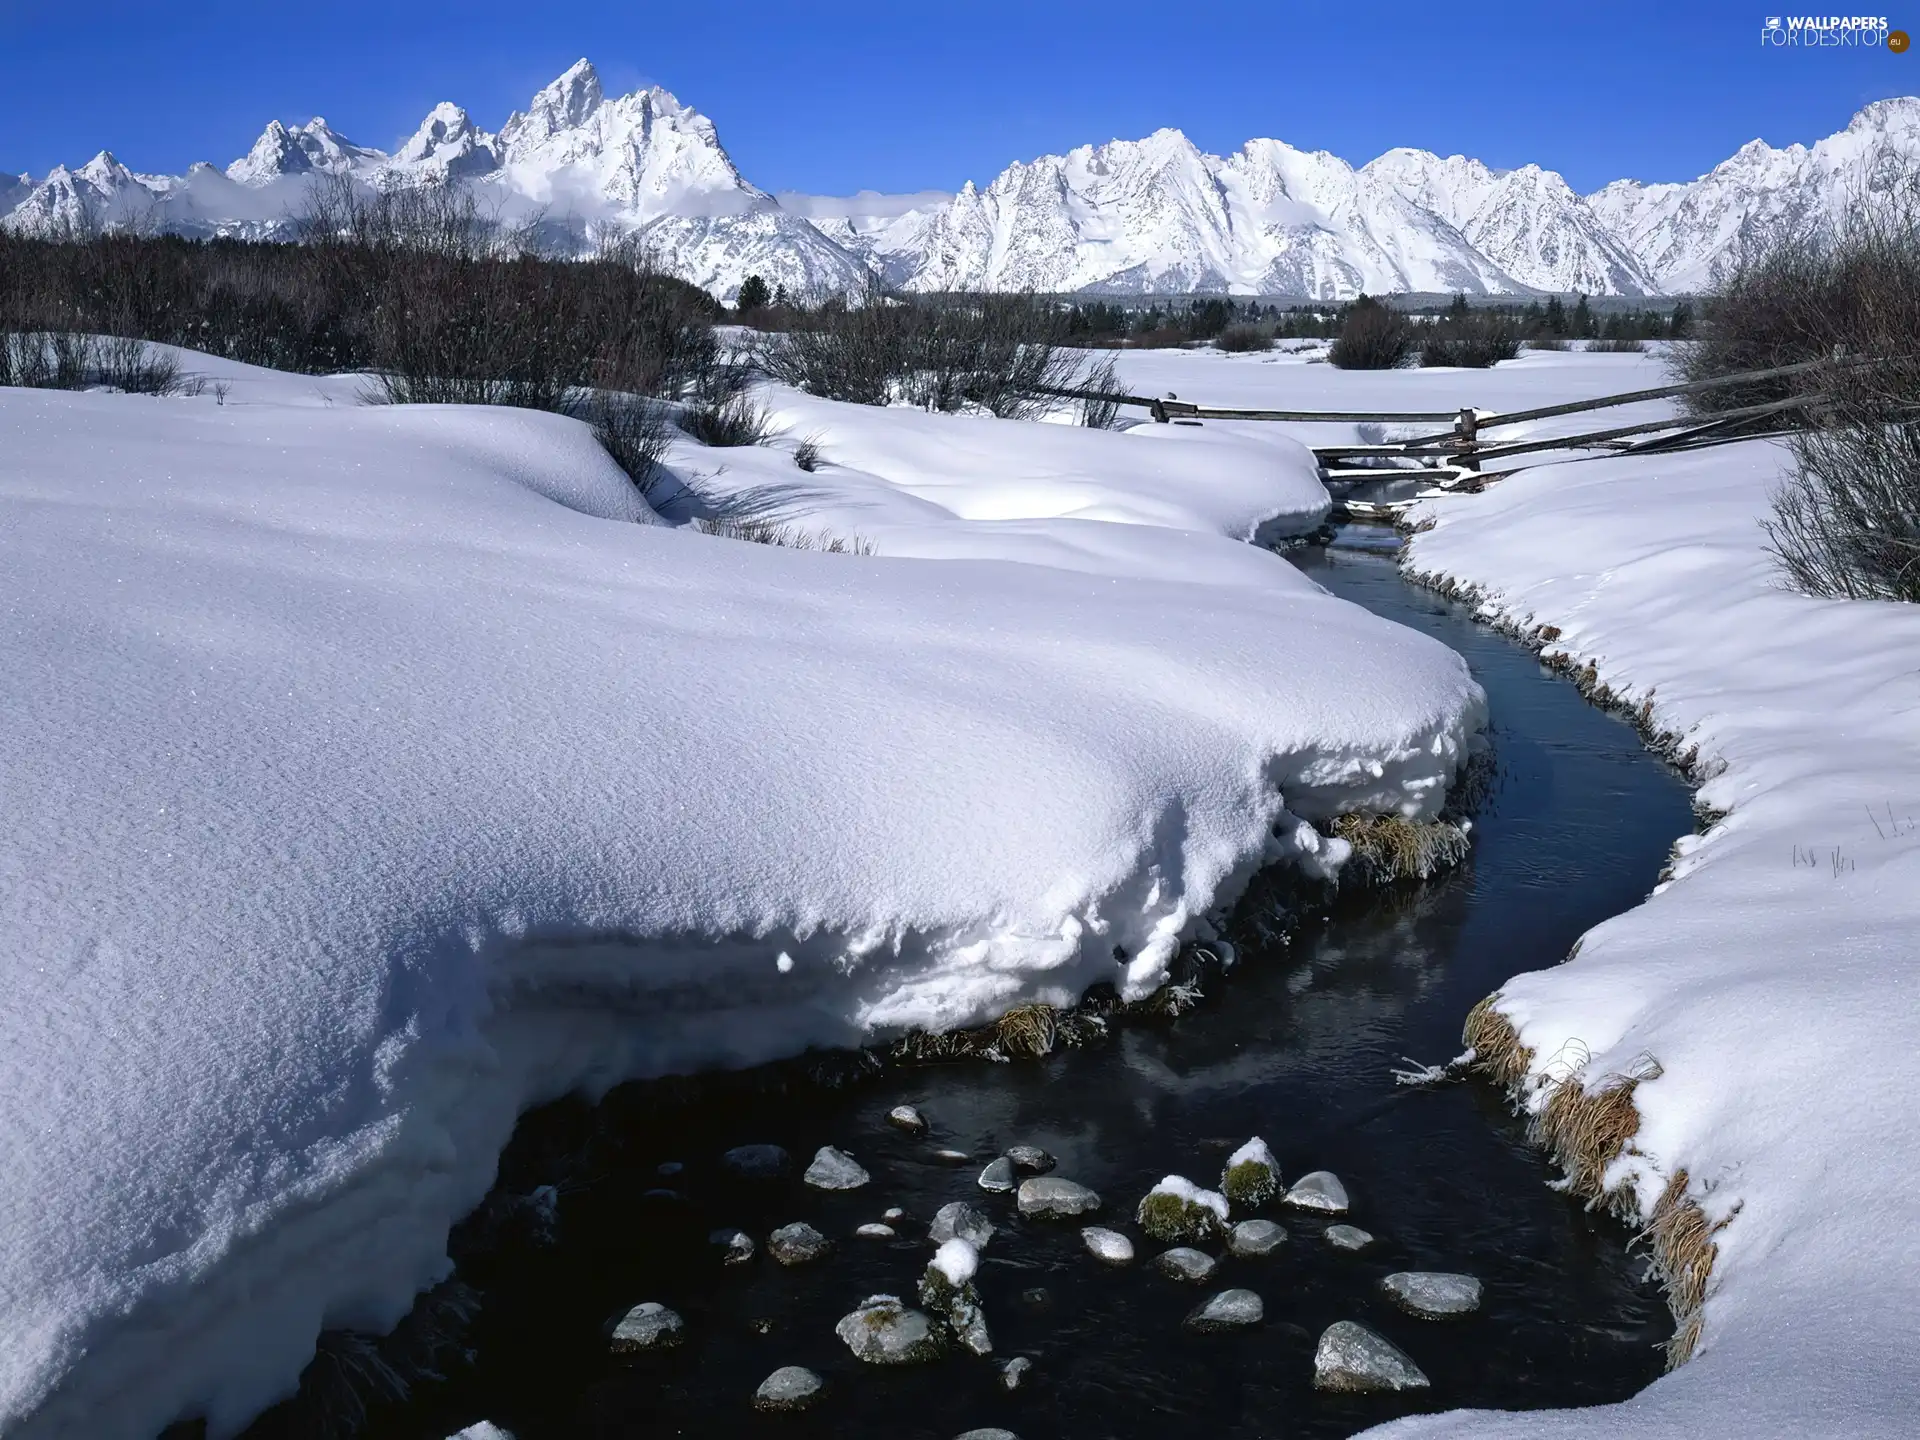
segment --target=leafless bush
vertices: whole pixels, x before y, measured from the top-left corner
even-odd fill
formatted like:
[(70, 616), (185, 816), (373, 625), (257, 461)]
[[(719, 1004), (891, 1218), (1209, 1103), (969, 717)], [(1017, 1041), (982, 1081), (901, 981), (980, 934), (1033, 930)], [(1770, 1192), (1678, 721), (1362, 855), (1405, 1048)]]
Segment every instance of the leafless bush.
[(872, 541), (858, 535), (846, 536), (804, 528), (790, 521), (716, 518), (694, 521), (694, 528), (709, 535), (784, 548), (819, 551), (824, 553), (872, 555), (876, 552)]
[(1121, 389), (1116, 360), (1109, 356), (1090, 364), (1081, 382), (1082, 395), (1079, 404), (1079, 422), (1085, 428), (1114, 429), (1119, 419), (1121, 405), (1116, 396)]
[(1345, 369), (1393, 369), (1402, 367), (1412, 358), (1416, 345), (1415, 331), (1405, 317), (1372, 297), (1361, 294), (1349, 308), (1339, 335), (1329, 351), (1328, 359), (1334, 366)]
[(1636, 354), (1645, 352), (1645, 342), (1638, 339), (1603, 338), (1590, 341), (1585, 348), (1588, 353), (1627, 353)]
[(1570, 350), (1570, 342), (1563, 337), (1541, 336), (1528, 339), (1524, 343), (1524, 348), (1532, 350), (1551, 352), (1566, 352)]
[(1274, 333), (1271, 327), (1245, 323), (1228, 325), (1213, 341), (1218, 349), (1233, 353), (1261, 352), (1272, 350), (1274, 342)]
[(1519, 326), (1510, 316), (1491, 310), (1476, 310), (1467, 306), (1463, 297), (1458, 297), (1454, 306), (1440, 319), (1425, 327), (1420, 346), (1420, 364), (1424, 367), (1447, 366), (1473, 368), (1488, 368), (1502, 360), (1513, 359), (1519, 352), (1521, 340)]
[(600, 445), (651, 503), (666, 475), (660, 464), (674, 431), (666, 408), (661, 402), (620, 392), (590, 391), (577, 398), (570, 412), (590, 425)]
[(767, 412), (750, 391), (741, 391), (718, 400), (696, 397), (683, 409), (678, 422), (682, 431), (701, 444), (718, 447), (737, 447), (763, 444), (770, 434)]
[(1794, 469), (1772, 498), (1772, 518), (1765, 523), (1770, 547), (1794, 589), (1819, 596), (1920, 602), (1920, 368), (1909, 362), (1894, 393), (1849, 397), (1826, 428), (1797, 431), (1793, 437)]
[(1065, 318), (1052, 306), (1026, 295), (960, 295), (908, 298), (888, 295), (875, 279), (857, 303), (831, 300), (768, 339), (762, 356), (768, 372), (780, 380), (826, 398), (876, 405), (902, 401), (945, 413), (977, 408), (1003, 418), (1032, 418), (1059, 403), (1060, 393), (1089, 390), (1089, 374), (1099, 367), (1084, 352), (1068, 347)]
[(808, 437), (799, 442), (794, 451), (794, 462), (796, 467), (807, 473), (812, 473), (817, 471), (823, 459), (820, 445), (816, 437)]

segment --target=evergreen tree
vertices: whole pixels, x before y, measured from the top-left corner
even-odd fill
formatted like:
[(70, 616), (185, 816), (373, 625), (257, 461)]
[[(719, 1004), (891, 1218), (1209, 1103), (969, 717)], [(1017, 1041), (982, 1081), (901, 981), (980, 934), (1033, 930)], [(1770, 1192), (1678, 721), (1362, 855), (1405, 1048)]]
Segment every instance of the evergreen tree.
[(1693, 315), (1691, 305), (1685, 301), (1679, 301), (1673, 308), (1667, 320), (1666, 331), (1669, 338), (1678, 339), (1691, 338), (1693, 331)]
[(1593, 338), (1595, 333), (1593, 316), (1586, 296), (1583, 292), (1578, 297), (1570, 322), (1570, 333), (1574, 338), (1587, 339)]
[(1556, 337), (1564, 336), (1567, 332), (1566, 314), (1558, 295), (1550, 296), (1547, 303), (1544, 316), (1544, 327), (1548, 335)]
[(736, 308), (743, 313), (763, 308), (770, 303), (772, 296), (769, 286), (762, 276), (756, 273), (746, 277), (741, 286), (737, 299)]

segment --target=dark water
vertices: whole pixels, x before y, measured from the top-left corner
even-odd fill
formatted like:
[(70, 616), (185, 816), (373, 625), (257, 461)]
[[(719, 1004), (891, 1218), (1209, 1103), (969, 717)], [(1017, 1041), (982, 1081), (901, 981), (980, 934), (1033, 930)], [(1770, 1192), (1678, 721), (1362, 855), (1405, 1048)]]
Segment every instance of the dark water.
[[(1643, 750), (1632, 732), (1454, 606), (1402, 583), (1388, 559), (1341, 547), (1298, 558), (1329, 589), (1441, 639), (1465, 655), (1491, 696), (1497, 768), (1469, 866), (1444, 881), (1335, 915), (1278, 953), (1252, 954), (1189, 1016), (1039, 1062), (902, 1069), (850, 1090), (722, 1099), (670, 1110), (630, 1094), (532, 1117), (503, 1162), (502, 1186), (520, 1191), (556, 1179), (557, 1154), (585, 1143), (595, 1157), (563, 1199), (556, 1247), (511, 1247), (462, 1267), (485, 1301), (471, 1338), (477, 1365), (379, 1426), (386, 1434), (437, 1437), (484, 1416), (531, 1440), (560, 1437), (769, 1434), (939, 1438), (991, 1424), (1034, 1437), (1338, 1436), (1410, 1411), (1464, 1406), (1538, 1407), (1615, 1401), (1655, 1379), (1670, 1321), (1623, 1229), (1563, 1201), (1495, 1096), (1477, 1082), (1431, 1091), (1395, 1090), (1388, 1071), (1403, 1054), (1436, 1061), (1455, 1053), (1464, 1012), (1511, 973), (1558, 963), (1583, 929), (1640, 901), (1691, 815), (1682, 783)], [(1337, 1171), (1353, 1196), (1351, 1220), (1380, 1239), (1358, 1256), (1327, 1248), (1319, 1221), (1273, 1209), (1292, 1239), (1264, 1260), (1227, 1259), (1206, 1288), (1183, 1286), (1144, 1264), (1158, 1247), (1135, 1236), (1141, 1264), (1110, 1271), (1084, 1253), (1076, 1224), (1024, 1222), (973, 1183), (978, 1169), (1011, 1143), (1039, 1144), (1108, 1201), (1101, 1221), (1133, 1233), (1131, 1207), (1166, 1172), (1215, 1186), (1228, 1150), (1255, 1133), (1269, 1141), (1289, 1179), (1316, 1167)], [(835, 1321), (874, 1291), (910, 1298), (928, 1257), (925, 1223), (949, 1199), (972, 1200), (1000, 1223), (978, 1278), (997, 1353), (890, 1371), (859, 1364), (832, 1334)], [(1310, 1388), (1316, 1336), (1340, 1318), (1359, 1319), (1401, 1345), (1435, 1382), (1415, 1397), (1330, 1397)], [(727, 1146), (779, 1142), (802, 1164), (823, 1143), (851, 1150), (876, 1177), (864, 1191), (824, 1196), (793, 1181), (756, 1189), (726, 1182), (714, 1163)], [(1407, 1267), (1469, 1271), (1486, 1282), (1483, 1311), (1450, 1324), (1405, 1317), (1377, 1292), (1381, 1276)], [(756, 1236), (803, 1218), (837, 1241), (833, 1257), (790, 1271), (766, 1261), (724, 1270), (705, 1242), (711, 1227), (737, 1224)], [(661, 1300), (686, 1317), (690, 1339), (677, 1353), (635, 1364), (607, 1359), (601, 1326), (640, 1300)], [(1266, 1302), (1265, 1325), (1237, 1335), (1192, 1337), (1179, 1322), (1204, 1295), (1230, 1285), (1255, 1289)], [(748, 1402), (762, 1378), (785, 1364), (805, 1364), (826, 1378), (829, 1395), (805, 1417), (756, 1416)], [(893, 1132), (882, 1117), (902, 1101), (920, 1105), (935, 1127), (924, 1141)], [(856, 1240), (852, 1229), (895, 1204), (909, 1212), (897, 1241)], [(999, 1386), (999, 1363), (1019, 1354), (1034, 1361), (1028, 1384), (1014, 1395)], [(965, 1169), (932, 1161), (935, 1145), (969, 1152)], [(1051, 1293), (1045, 1308), (1020, 1298), (1035, 1285)]]

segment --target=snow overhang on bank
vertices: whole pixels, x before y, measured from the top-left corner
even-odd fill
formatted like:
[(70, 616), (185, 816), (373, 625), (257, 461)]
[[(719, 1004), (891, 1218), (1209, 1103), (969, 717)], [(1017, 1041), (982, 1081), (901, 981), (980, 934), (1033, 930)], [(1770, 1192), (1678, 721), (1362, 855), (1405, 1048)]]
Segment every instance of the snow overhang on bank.
[[(779, 414), (824, 430), (844, 483), (941, 491), (914, 523), (929, 554), (941, 514), (967, 535), (942, 559), (793, 552), (660, 525), (578, 423), (508, 410), (354, 407), (343, 385), (188, 358), (228, 382), (220, 399), (0, 391), (0, 666), (12, 682), (0, 718), (0, 968), (4, 966), (0, 1426), (18, 1435), (146, 1439), (175, 1418), (202, 1413), (225, 1435), (291, 1388), (323, 1325), (385, 1329), (446, 1269), (447, 1227), (482, 1197), (516, 1116), (531, 1103), (634, 1076), (753, 1063), (902, 1028), (978, 1022), (1021, 1000), (1069, 1001), (1101, 979), (1137, 995), (1160, 983), (1179, 943), (1262, 863), (1320, 845), (1308, 822), (1355, 809), (1431, 816), (1483, 720), (1483, 696), (1451, 651), (1337, 600), (1242, 538), (1308, 500), (1297, 462), (1231, 472), (1209, 443), (970, 420), (981, 448), (926, 447), (922, 418), (782, 401)], [(1005, 551), (965, 491), (1002, 485), (1017, 459), (1075, 500), (1004, 526)], [(747, 469), (783, 450), (674, 453)]]

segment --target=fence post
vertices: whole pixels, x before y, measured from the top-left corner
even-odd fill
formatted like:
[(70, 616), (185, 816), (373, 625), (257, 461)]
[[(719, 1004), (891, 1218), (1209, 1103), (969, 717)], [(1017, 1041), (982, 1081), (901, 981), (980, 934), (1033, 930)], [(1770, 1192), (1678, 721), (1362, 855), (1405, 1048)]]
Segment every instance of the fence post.
[(1476, 453), (1477, 431), (1477, 415), (1471, 407), (1464, 407), (1460, 410), (1456, 426), (1456, 435), (1461, 455), (1460, 462), (1463, 468), (1470, 470), (1478, 470), (1480, 461)]

